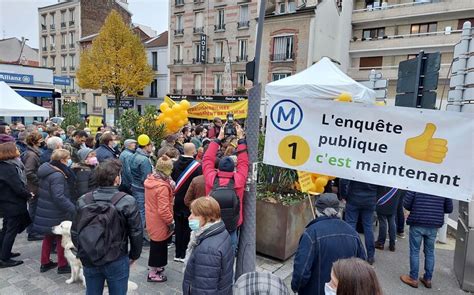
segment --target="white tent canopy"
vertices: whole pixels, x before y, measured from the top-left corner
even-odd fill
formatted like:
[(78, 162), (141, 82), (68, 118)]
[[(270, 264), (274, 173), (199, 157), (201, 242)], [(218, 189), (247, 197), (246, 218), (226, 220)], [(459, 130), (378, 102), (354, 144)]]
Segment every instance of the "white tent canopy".
[(0, 116), (4, 116), (33, 117), (42, 117), (46, 118), (49, 117), (49, 110), (30, 102), (17, 93), (4, 82), (0, 80)]
[(303, 71), (283, 79), (269, 83), (265, 87), (266, 96), (279, 99), (290, 98), (307, 98), (331, 100), (340, 94), (344, 92), (350, 93), (354, 102), (375, 103), (375, 92), (357, 82), (345, 74), (328, 58), (324, 56), (320, 61)]

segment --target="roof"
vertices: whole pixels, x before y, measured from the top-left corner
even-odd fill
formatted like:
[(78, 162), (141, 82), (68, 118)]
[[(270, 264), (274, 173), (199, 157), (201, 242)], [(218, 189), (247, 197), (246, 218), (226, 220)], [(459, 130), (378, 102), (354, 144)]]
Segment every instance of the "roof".
[(99, 34), (100, 33), (97, 33), (83, 37), (82, 38), (77, 41), (79, 42), (90, 42), (94, 40)]
[[(22, 45), (22, 41), (15, 37), (0, 40), (0, 60), (4, 62), (17, 62), (19, 59)], [(34, 61), (39, 62), (39, 57), (37, 49), (32, 48), (25, 43), (23, 50), (21, 59), (29, 61)]]
[(168, 45), (168, 31), (166, 31), (155, 37), (145, 42), (145, 47), (149, 48), (154, 47), (167, 47)]
[(132, 23), (133, 27), (137, 27), (141, 29), (141, 31), (142, 31), (150, 37), (156, 37), (158, 33), (149, 26), (144, 25), (136, 23)]

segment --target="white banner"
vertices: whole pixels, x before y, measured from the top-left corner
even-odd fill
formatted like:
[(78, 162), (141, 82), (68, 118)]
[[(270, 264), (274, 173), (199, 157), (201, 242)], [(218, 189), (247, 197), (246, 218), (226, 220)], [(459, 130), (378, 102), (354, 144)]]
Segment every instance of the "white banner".
[(474, 191), (474, 114), (398, 107), (389, 107), (307, 99), (293, 100), (289, 99), (279, 100), (271, 98), (268, 106), (264, 159), (267, 164), (328, 175), (347, 179), (410, 190), (466, 201), (470, 201)]

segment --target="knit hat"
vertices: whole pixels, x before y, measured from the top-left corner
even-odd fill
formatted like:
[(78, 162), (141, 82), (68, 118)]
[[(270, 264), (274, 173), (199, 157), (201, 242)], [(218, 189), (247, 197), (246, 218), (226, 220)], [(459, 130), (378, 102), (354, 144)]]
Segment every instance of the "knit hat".
[(226, 172), (233, 172), (234, 170), (235, 165), (233, 160), (231, 157), (227, 156), (221, 159), (219, 163), (218, 170)]
[(128, 148), (130, 144), (137, 143), (137, 141), (133, 139), (128, 139), (124, 141), (124, 147), (127, 148)]
[(81, 148), (77, 153), (79, 158), (80, 158), (81, 161), (85, 161), (85, 160), (87, 157), (93, 150), (90, 148), (84, 147), (86, 148)]
[(0, 144), (10, 142), (15, 142), (15, 139), (13, 137), (6, 134), (0, 134)]
[(171, 159), (168, 156), (164, 155), (157, 160), (156, 169), (157, 171), (161, 172), (166, 175), (169, 176), (171, 175), (173, 167), (173, 163)]
[(322, 212), (327, 208), (332, 208), (336, 210), (336, 211), (339, 210), (339, 206), (340, 206), (339, 200), (336, 194), (332, 193), (323, 193), (318, 197), (315, 203), (315, 207), (321, 212)]

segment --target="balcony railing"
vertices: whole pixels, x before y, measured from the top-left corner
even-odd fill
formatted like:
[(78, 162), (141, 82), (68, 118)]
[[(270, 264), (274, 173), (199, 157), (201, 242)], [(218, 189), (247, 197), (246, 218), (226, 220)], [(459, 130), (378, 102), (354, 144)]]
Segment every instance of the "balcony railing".
[(55, 24), (51, 24), (50, 27), (51, 30), (55, 30)]
[(62, 44), (61, 47), (61, 49), (66, 49), (66, 45), (64, 44)]
[(204, 27), (194, 27), (193, 29), (193, 33), (196, 34), (200, 34), (204, 32)]
[(277, 61), (288, 62), (292, 62), (294, 59), (294, 53), (288, 54), (289, 53), (284, 53), (282, 54), (272, 54), (270, 57), (271, 61)]
[(184, 33), (184, 29), (177, 29), (175, 30), (174, 31), (174, 35), (177, 36), (182, 36)]
[(240, 29), (244, 29), (249, 28), (249, 25), (250, 21), (239, 21), (237, 24), (237, 28)]
[(173, 89), (173, 94), (182, 94), (183, 92), (183, 90), (181, 89)]
[(71, 66), (69, 67), (70, 71), (75, 71), (75, 66)]
[(74, 26), (75, 25), (75, 21), (74, 20), (70, 20), (72, 21), (69, 21), (69, 26)]
[(367, 8), (354, 10), (353, 13), (359, 13), (363, 12), (380, 10), (397, 8), (414, 6), (419, 5), (425, 4), (436, 3), (440, 2), (440, 0), (418, 0), (416, 1), (399, 4), (392, 4), (390, 5), (386, 2), (381, 2), (383, 3), (378, 2), (374, 2), (374, 4), (368, 5)]
[(70, 49), (71, 48), (75, 48), (75, 44), (74, 43), (70, 43), (72, 44), (69, 44)]
[(174, 64), (176, 65), (183, 64), (183, 59), (174, 59)]
[(192, 89), (192, 94), (197, 95), (202, 95), (202, 89)]
[(50, 46), (50, 51), (55, 51), (55, 46), (53, 45)]
[(223, 90), (221, 89), (213, 89), (212, 92), (212, 94), (218, 94), (222, 95), (223, 94)]
[(203, 4), (204, 2), (204, 0), (194, 0), (194, 2), (193, 0), (194, 4), (198, 5), (199, 4)]
[(47, 30), (47, 26), (45, 24), (41, 24), (42, 31), (46, 31)]
[(61, 29), (62, 29), (66, 28), (66, 22), (61, 22)]
[(393, 35), (389, 36), (385, 35), (381, 37), (367, 38), (361, 38), (360, 40), (356, 37), (353, 38), (352, 42), (363, 41), (374, 41), (388, 39), (402, 39), (409, 38), (422, 37), (440, 35), (444, 35), (457, 34), (462, 32), (462, 30), (444, 30), (446, 31), (429, 32), (423, 33), (409, 34), (397, 35)]
[(61, 67), (61, 71), (66, 71), (67, 69), (67, 67)]
[(193, 58), (192, 61), (193, 64), (200, 64), (201, 62), (199, 58)]
[(224, 63), (224, 57), (214, 57), (214, 63), (218, 64), (220, 63)]
[(219, 25), (214, 25), (214, 31), (217, 32), (224, 32), (226, 29), (226, 25), (224, 24), (217, 24)]
[(180, 7), (178, 6), (183, 6), (185, 4), (184, 1), (185, 0), (176, 0), (175, 2), (175, 6)]
[(244, 55), (240, 56), (236, 56), (236, 62), (247, 62), (248, 60), (248, 55)]
[(102, 107), (93, 107), (92, 109), (93, 113), (102, 113)]

